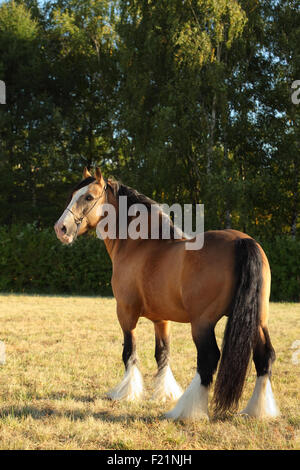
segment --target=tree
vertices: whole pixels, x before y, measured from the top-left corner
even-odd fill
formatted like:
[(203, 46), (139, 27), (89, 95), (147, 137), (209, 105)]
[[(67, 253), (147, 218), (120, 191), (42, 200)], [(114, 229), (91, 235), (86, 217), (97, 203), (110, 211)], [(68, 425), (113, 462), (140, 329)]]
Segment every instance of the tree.
[(221, 139), (221, 124), (229, 114), (229, 107), (224, 96), (226, 89), (225, 79), (226, 59), (233, 44), (244, 28), (246, 16), (236, 1), (209, 2), (196, 1), (152, 2), (135, 1), (130, 3), (120, 2), (120, 21), (118, 25), (120, 62), (123, 75), (121, 86), (121, 104), (119, 126), (125, 129), (130, 155), (125, 156), (125, 165), (131, 171), (131, 180), (141, 181), (142, 173), (146, 191), (150, 191), (151, 183), (155, 185), (155, 192), (159, 198), (171, 201), (179, 198), (180, 202), (197, 202), (201, 200), (206, 204), (209, 223), (215, 226), (220, 224), (215, 206), (221, 201), (219, 189), (225, 177), (220, 175), (224, 166), (224, 154), (229, 153)]
[(116, 66), (113, 51), (113, 32), (107, 21), (108, 2), (59, 2), (45, 6), (45, 10), (40, 10), (35, 1), (11, 1), (0, 7), (0, 47), (1, 61), (0, 70), (8, 90), (7, 106), (1, 108), (1, 147), (2, 183), (1, 199), (4, 223), (40, 220), (44, 224), (52, 224), (61, 209), (61, 205), (84, 166), (92, 166), (102, 158), (102, 164), (109, 160), (112, 151), (114, 106), (113, 102)]

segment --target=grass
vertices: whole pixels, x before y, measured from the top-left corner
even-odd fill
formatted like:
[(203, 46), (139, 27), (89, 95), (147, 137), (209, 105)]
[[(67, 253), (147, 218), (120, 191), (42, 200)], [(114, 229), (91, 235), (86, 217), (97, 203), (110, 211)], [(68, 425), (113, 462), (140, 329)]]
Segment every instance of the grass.
[[(209, 449), (300, 449), (300, 417), (299, 412), (300, 364), (295, 363), (295, 350), (291, 349), (293, 342), (300, 339), (300, 304), (276, 303), (271, 304), (270, 335), (277, 354), (277, 359), (273, 368), (273, 388), (281, 413), (280, 419), (261, 421), (233, 415), (223, 419), (213, 419), (209, 422), (185, 423), (168, 421), (162, 416), (172, 405), (150, 401), (156, 367), (154, 356), (154, 336), (152, 323), (142, 318), (137, 327), (137, 343), (141, 369), (147, 390), (145, 399), (138, 403), (112, 402), (105, 399), (105, 393), (120, 381), (123, 374), (122, 353), (122, 334), (115, 312), (115, 300), (108, 298), (58, 297), (15, 295), (0, 295), (1, 327), (1, 339), (6, 345), (6, 364), (0, 367), (0, 449)], [(183, 388), (187, 387), (195, 372), (195, 348), (191, 339), (190, 326), (173, 323), (172, 328), (172, 367), (175, 377)], [(253, 391), (255, 379), (255, 369), (252, 365), (246, 384), (240, 410)], [(221, 320), (217, 327), (218, 344), (221, 344), (225, 322)]]

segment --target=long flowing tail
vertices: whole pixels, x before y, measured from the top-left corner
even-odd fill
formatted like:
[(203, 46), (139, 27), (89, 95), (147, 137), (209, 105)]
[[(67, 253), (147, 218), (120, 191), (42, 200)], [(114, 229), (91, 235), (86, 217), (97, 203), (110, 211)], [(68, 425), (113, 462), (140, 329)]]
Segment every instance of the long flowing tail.
[(262, 256), (256, 243), (253, 239), (247, 238), (236, 240), (235, 251), (235, 268), (236, 288), (224, 334), (221, 359), (215, 386), (214, 393), (215, 410), (217, 413), (236, 408), (242, 392), (253, 347), (257, 339), (260, 316), (260, 298), (262, 282)]

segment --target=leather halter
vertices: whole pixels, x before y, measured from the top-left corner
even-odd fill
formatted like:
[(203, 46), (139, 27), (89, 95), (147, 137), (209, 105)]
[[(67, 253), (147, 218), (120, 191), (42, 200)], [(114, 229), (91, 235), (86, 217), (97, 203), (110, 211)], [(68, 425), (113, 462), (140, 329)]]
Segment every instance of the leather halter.
[(82, 222), (84, 218), (86, 218), (89, 213), (91, 212), (98, 202), (102, 197), (105, 191), (107, 190), (108, 184), (109, 183), (105, 182), (105, 185), (101, 194), (99, 197), (95, 199), (94, 203), (90, 209), (84, 214), (83, 213), (81, 217), (76, 216), (71, 209), (67, 208), (67, 212), (68, 210), (72, 215), (74, 219), (74, 221), (77, 226), (77, 232), (79, 229), (79, 227)]

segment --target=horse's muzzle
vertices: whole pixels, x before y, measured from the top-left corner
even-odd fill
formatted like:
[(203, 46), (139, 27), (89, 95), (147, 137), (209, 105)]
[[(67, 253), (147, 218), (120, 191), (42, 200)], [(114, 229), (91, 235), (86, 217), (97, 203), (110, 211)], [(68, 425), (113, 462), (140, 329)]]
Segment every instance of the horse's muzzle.
[(71, 244), (74, 240), (74, 235), (68, 235), (66, 226), (59, 221), (54, 225), (54, 229), (57, 237), (62, 243), (67, 244)]

